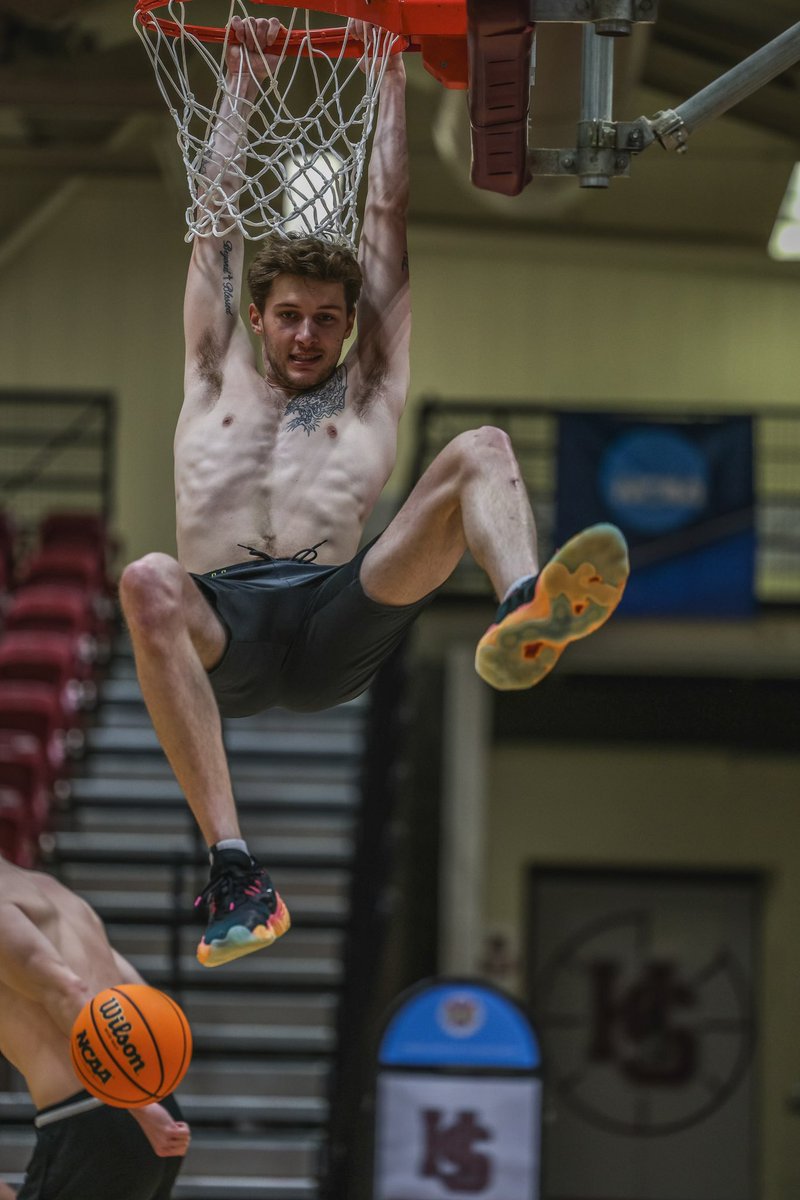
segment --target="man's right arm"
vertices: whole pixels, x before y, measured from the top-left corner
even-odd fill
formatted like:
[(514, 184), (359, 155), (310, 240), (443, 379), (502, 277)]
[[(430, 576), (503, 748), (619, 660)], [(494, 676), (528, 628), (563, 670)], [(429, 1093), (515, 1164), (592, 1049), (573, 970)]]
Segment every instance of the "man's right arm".
[[(0, 904), (0, 980), (14, 991), (41, 1006), (65, 1037), (69, 1038), (76, 1018), (93, 993), (68, 965), (50, 941), (44, 936), (30, 917), (15, 903)], [(128, 1110), (142, 1128), (155, 1153), (160, 1156), (180, 1156), (186, 1154), (191, 1132), (185, 1122), (176, 1122), (162, 1105), (154, 1104), (140, 1110)], [(115, 952), (118, 967), (130, 978), (141, 982), (141, 976)]]
[[(185, 389), (187, 393), (220, 391), (224, 364), (230, 353), (250, 354), (248, 335), (240, 314), (244, 253), (243, 236), (237, 229), (222, 236), (195, 237), (184, 299), (185, 368)], [(260, 53), (275, 42), (282, 28), (278, 20), (233, 18), (227, 56), (227, 94), (223, 97), (202, 170), (205, 206), (223, 211), (230, 206), (235, 212), (235, 194), (246, 155), (247, 124), (260, 79), (274, 60)]]
[(92, 997), (92, 992), (63, 959), (54, 946), (19, 906), (13, 903), (0, 904), (0, 979), (13, 990), (42, 1006), (62, 1033), (68, 1038), (74, 1022), (84, 1005)]

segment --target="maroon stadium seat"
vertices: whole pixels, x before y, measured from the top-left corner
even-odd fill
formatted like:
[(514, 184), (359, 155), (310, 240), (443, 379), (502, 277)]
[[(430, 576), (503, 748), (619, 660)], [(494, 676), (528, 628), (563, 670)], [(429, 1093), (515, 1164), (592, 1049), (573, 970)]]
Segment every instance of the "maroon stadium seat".
[(52, 795), (49, 783), (49, 767), (38, 740), (30, 733), (13, 730), (0, 730), (0, 788), (8, 788), (22, 796), (26, 832), (34, 839), (46, 827), (51, 807)]
[(53, 631), (9, 630), (0, 639), (0, 679), (28, 680), (51, 684), (59, 689), (65, 709), (72, 710), (87, 707), (97, 693), (92, 678), (92, 666), (80, 635)]
[(0, 855), (20, 867), (32, 867), (35, 862), (35, 843), (28, 830), (23, 796), (14, 789), (0, 785)]
[(0, 730), (15, 731), (31, 734), (38, 741), (48, 772), (48, 782), (51, 784), (68, 773), (67, 754), (67, 732), (73, 725), (73, 716), (64, 709), (57, 689), (47, 684), (28, 681), (0, 680)]
[(19, 573), (19, 579), (22, 586), (53, 583), (72, 585), (90, 593), (102, 594), (107, 591), (104, 563), (90, 548), (77, 545), (69, 546), (52, 545), (37, 552), (24, 563)]
[(98, 616), (90, 594), (70, 584), (32, 584), (18, 589), (12, 597), (6, 613), (5, 622), (6, 629), (31, 630), (46, 630), (98, 637), (107, 632), (104, 622)]
[(113, 547), (105, 519), (100, 513), (77, 511), (62, 511), (48, 514), (41, 521), (39, 527), (39, 544), (43, 549), (53, 546), (80, 546), (89, 549), (104, 562)]

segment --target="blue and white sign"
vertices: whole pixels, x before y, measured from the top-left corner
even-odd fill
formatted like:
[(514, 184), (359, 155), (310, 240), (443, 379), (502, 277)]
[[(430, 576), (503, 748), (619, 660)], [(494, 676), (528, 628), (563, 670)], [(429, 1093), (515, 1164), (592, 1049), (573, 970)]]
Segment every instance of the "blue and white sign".
[(475, 1200), (538, 1200), (541, 1169), (542, 1082), (539, 1073), (541, 1062), (538, 1038), (521, 1006), (494, 986), (470, 981), (441, 979), (427, 982), (404, 994), (387, 1021), (380, 1045), (376, 1105), (374, 1200), (453, 1200), (460, 1195)]
[(540, 1066), (541, 1060), (537, 1039), (524, 1013), (513, 1001), (495, 989), (479, 984), (442, 982), (431, 985), (411, 995), (399, 1008), (389, 1022), (380, 1045), (379, 1060), (381, 1066), (403, 1066), (410, 1067), (441, 1066), (534, 1070)]
[(649, 427), (624, 433), (612, 442), (600, 461), (599, 480), (602, 496), (618, 524), (645, 534), (660, 534), (678, 529), (698, 519), (708, 504), (710, 489), (709, 467), (705, 455), (683, 432), (659, 427)]
[(753, 468), (752, 423), (746, 416), (677, 421), (651, 421), (643, 418), (599, 413), (570, 413), (559, 416), (555, 543), (562, 544), (582, 528), (596, 522), (612, 522), (621, 528), (630, 545), (632, 573), (619, 612), (665, 615), (741, 615), (753, 611), (756, 538)]
[(541, 1081), (537, 1079), (450, 1076), (390, 1071), (382, 1074), (379, 1083), (375, 1200), (454, 1200), (458, 1197), (481, 1200), (536, 1200), (540, 1170)]

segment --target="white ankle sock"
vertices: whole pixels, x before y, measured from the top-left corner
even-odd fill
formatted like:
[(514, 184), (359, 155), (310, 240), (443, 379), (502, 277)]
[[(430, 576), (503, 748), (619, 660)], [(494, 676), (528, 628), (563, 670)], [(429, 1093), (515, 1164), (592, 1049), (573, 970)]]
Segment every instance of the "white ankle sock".
[[(232, 838), (230, 839), (225, 839), (215, 844), (211, 849), (214, 850), (236, 850), (249, 855), (249, 850), (247, 844), (243, 839)], [(209, 852), (209, 858), (212, 860), (211, 852)]]

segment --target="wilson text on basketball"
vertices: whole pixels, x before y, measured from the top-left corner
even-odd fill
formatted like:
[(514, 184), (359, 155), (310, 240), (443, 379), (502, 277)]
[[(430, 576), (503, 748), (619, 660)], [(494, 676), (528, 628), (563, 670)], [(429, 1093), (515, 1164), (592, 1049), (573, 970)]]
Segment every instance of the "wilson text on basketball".
[(145, 1062), (128, 1036), (132, 1027), (130, 1023), (126, 1021), (124, 1012), (118, 1001), (114, 998), (108, 998), (100, 1007), (100, 1012), (105, 1020), (107, 1029), (120, 1047), (134, 1073), (138, 1073), (145, 1066)]

